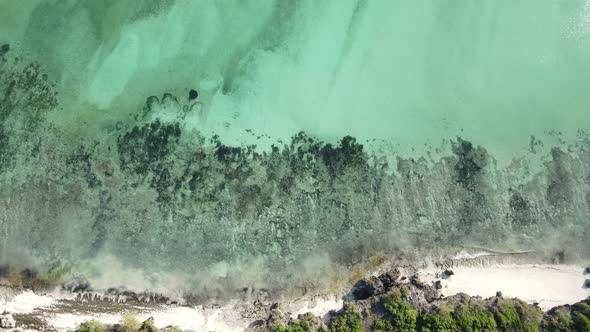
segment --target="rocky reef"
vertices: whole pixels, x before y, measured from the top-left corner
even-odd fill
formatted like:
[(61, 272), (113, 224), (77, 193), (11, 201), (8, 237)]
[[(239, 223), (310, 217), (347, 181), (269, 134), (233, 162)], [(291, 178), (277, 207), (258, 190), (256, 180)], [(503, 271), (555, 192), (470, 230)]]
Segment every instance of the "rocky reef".
[[(285, 289), (286, 284), (301, 289), (326, 287), (331, 280), (317, 285), (318, 276), (328, 274), (320, 268), (327, 259), (346, 267), (382, 253), (402, 257), (440, 254), (443, 249), (478, 245), (510, 250), (537, 251), (545, 260), (569, 261), (590, 255), (585, 243), (590, 202), (590, 150), (587, 136), (580, 132), (579, 141), (554, 147), (540, 170), (532, 171), (524, 158), (501, 170), (486, 149), (461, 137), (452, 140), (449, 154), (437, 160), (424, 156), (408, 158), (377, 153), (350, 135), (329, 143), (300, 132), (287, 143), (277, 141), (270, 149), (226, 145), (220, 136), (205, 137), (182, 122), (193, 101), (168, 95), (148, 98), (144, 107), (123, 111), (114, 119), (103, 119), (83, 129), (60, 125), (57, 90), (38, 66), (6, 52), (0, 65), (0, 198), (1, 260), (17, 271), (28, 268), (44, 275), (56, 270), (70, 271), (64, 275), (82, 276), (108, 261), (142, 271), (157, 284), (162, 272), (173, 275), (197, 293), (217, 295), (254, 284), (259, 288)], [(215, 282), (202, 282), (216, 274)], [(113, 279), (113, 287), (123, 281)], [(244, 270), (249, 277), (244, 285)]]

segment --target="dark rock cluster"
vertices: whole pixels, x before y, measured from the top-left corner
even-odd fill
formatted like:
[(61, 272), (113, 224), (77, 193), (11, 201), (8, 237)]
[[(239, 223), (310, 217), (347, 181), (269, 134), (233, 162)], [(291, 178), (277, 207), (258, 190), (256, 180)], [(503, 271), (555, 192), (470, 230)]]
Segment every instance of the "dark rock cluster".
[(399, 285), (400, 273), (398, 269), (394, 269), (376, 277), (375, 276), (364, 278), (356, 282), (352, 288), (350, 293), (355, 300), (362, 300), (385, 293), (394, 287)]

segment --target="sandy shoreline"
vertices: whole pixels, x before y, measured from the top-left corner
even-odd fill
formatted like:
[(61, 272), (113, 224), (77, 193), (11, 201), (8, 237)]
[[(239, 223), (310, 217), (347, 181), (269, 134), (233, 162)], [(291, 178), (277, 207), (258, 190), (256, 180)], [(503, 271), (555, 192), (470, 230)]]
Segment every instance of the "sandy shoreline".
[[(42, 295), (36, 294), (31, 291), (25, 291), (18, 294), (0, 294), (0, 314), (25, 315), (44, 321), (48, 327), (58, 331), (73, 331), (84, 321), (97, 320), (108, 325), (117, 324), (125, 315), (130, 315), (142, 322), (152, 317), (159, 327), (173, 326), (190, 331), (242, 331), (256, 319), (256, 306), (248, 303), (235, 303), (221, 307), (204, 305), (194, 306), (124, 303), (73, 301), (70, 296), (58, 292)], [(299, 300), (281, 304), (286, 313), (295, 318), (300, 314), (310, 312), (316, 316), (323, 316), (331, 310), (339, 310), (342, 306), (343, 301), (335, 296), (317, 296), (313, 299)]]
[[(453, 275), (449, 277), (444, 276), (441, 269), (432, 268), (418, 271), (421, 280), (427, 283), (441, 282), (442, 287), (441, 292), (446, 297), (460, 293), (487, 298), (493, 296), (499, 291), (507, 298), (515, 297), (529, 303), (538, 303), (543, 310), (547, 310), (555, 306), (574, 303), (590, 296), (590, 289), (582, 287), (586, 277), (583, 266), (571, 265), (545, 265), (527, 264), (509, 265), (505, 264), (476, 267), (452, 267)], [(39, 317), (52, 327), (60, 331), (72, 330), (84, 321), (96, 319), (106, 324), (115, 324), (125, 315), (130, 313), (142, 320), (153, 317), (156, 324), (162, 327), (170, 325), (177, 326), (184, 330), (199, 331), (243, 331), (253, 320), (253, 307), (239, 303), (222, 307), (190, 306), (136, 306), (121, 304), (117, 307), (102, 312), (95, 307), (91, 310), (86, 311), (83, 306), (69, 306), (64, 304), (67, 300), (60, 298), (60, 294), (38, 295), (29, 291), (11, 297), (4, 294), (4, 299), (0, 299), (0, 311), (16, 314), (30, 314)], [(314, 316), (322, 317), (332, 310), (338, 310), (342, 305), (342, 300), (336, 297), (317, 297), (313, 299), (295, 301), (281, 304), (284, 311), (294, 317), (305, 312), (312, 312)]]
[(481, 267), (461, 267), (453, 268), (454, 275), (445, 280), (435, 269), (419, 271), (425, 281), (441, 280), (442, 287), (441, 291), (444, 296), (448, 296), (460, 293), (486, 298), (494, 296), (498, 291), (502, 293), (504, 297), (515, 297), (529, 303), (537, 303), (544, 311), (556, 306), (574, 303), (590, 297), (590, 289), (584, 288), (584, 281), (588, 276), (584, 275), (584, 267), (575, 265), (550, 265), (524, 264), (522, 265), (500, 265)]

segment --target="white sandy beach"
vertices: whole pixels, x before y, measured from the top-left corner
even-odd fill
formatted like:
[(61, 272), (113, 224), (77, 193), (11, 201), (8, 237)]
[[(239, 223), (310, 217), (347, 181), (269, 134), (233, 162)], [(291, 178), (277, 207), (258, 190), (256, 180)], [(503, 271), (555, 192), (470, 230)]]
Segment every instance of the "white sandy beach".
[(505, 297), (515, 297), (530, 303), (537, 302), (542, 309), (547, 310), (555, 306), (575, 303), (590, 296), (590, 290), (583, 287), (585, 279), (590, 277), (584, 274), (584, 267), (573, 265), (542, 265), (527, 264), (523, 265), (499, 265), (483, 267), (460, 267), (452, 268), (454, 275), (446, 279), (442, 279), (441, 270), (427, 269), (420, 272), (422, 279), (428, 281), (441, 280), (443, 296), (448, 296), (460, 293), (465, 293), (472, 296), (480, 296), (484, 298), (494, 296), (498, 290)]

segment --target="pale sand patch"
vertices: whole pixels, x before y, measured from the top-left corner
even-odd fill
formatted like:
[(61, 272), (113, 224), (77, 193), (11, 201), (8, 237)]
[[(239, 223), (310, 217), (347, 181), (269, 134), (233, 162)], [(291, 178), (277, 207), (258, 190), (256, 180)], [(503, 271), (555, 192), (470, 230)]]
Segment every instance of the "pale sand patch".
[[(131, 312), (140, 322), (146, 320), (150, 317), (154, 319), (154, 324), (159, 328), (170, 326), (176, 326), (183, 330), (198, 331), (243, 331), (249, 322), (241, 321), (236, 322), (226, 317), (229, 312), (229, 308), (211, 309), (206, 309), (199, 307), (170, 307), (159, 310), (136, 313)], [(65, 331), (74, 329), (82, 323), (91, 320), (97, 320), (105, 324), (117, 324), (125, 314), (91, 314), (69, 313), (59, 313), (47, 318), (46, 322), (51, 326), (61, 331)]]
[(121, 315), (105, 314), (96, 314), (92, 315), (88, 314), (70, 313), (63, 313), (52, 316), (46, 320), (48, 325), (60, 331), (70, 331), (78, 327), (81, 323), (92, 320), (97, 320), (104, 324), (113, 324), (117, 323), (121, 319)]
[(140, 321), (148, 319), (150, 317), (154, 317), (154, 322), (158, 327), (175, 326), (179, 327), (184, 330), (201, 331), (242, 331), (247, 327), (247, 323), (242, 321), (237, 321), (230, 316), (236, 309), (228, 307), (214, 309), (199, 307), (174, 307), (172, 308), (167, 308), (163, 310), (139, 315)]
[(318, 298), (314, 300), (304, 301), (303, 305), (297, 310), (295, 310), (291, 317), (296, 318), (300, 315), (304, 314), (309, 312), (316, 316), (322, 317), (332, 310), (339, 310), (343, 307), (343, 302), (340, 298), (334, 297), (322, 298)]
[(54, 303), (54, 299), (48, 296), (34, 294), (32, 291), (25, 291), (9, 299), (0, 299), (0, 313), (7, 312), (13, 314), (24, 314), (33, 312), (36, 309), (50, 306)]
[(503, 296), (509, 298), (516, 297), (529, 303), (537, 302), (542, 309), (547, 310), (555, 306), (570, 304), (580, 301), (590, 296), (590, 290), (583, 287), (585, 279), (590, 277), (584, 274), (584, 267), (572, 265), (545, 265), (526, 264), (522, 265), (503, 265), (479, 267), (460, 267), (450, 268), (455, 274), (447, 279), (442, 279), (442, 270), (427, 269), (420, 271), (421, 278), (428, 282), (440, 280), (443, 287), (441, 291), (445, 297), (462, 292), (472, 296), (480, 296), (484, 298), (495, 296), (497, 291), (501, 291)]
[[(233, 306), (229, 306), (218, 308), (208, 308), (200, 306), (192, 307), (164, 307), (160, 309), (137, 313), (129, 312), (141, 321), (152, 317), (156, 326), (160, 328), (168, 326), (177, 326), (184, 330), (199, 331), (242, 331), (254, 320), (242, 318), (240, 308)], [(74, 329), (83, 322), (94, 319), (106, 324), (116, 324), (124, 314), (96, 314), (65, 312), (52, 315), (46, 319), (48, 325), (62, 331)], [(298, 314), (310, 312), (316, 316), (322, 317), (331, 310), (341, 309), (342, 301), (334, 296), (328, 298), (318, 298), (296, 304), (286, 304), (285, 307), (293, 311), (292, 317), (296, 318)]]

